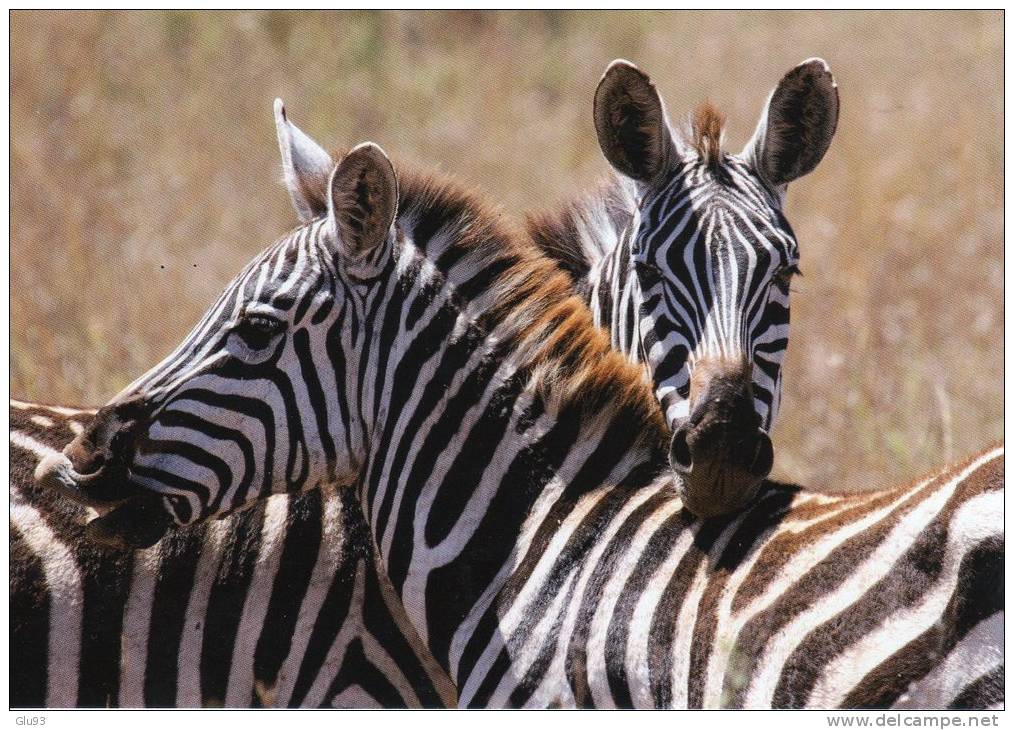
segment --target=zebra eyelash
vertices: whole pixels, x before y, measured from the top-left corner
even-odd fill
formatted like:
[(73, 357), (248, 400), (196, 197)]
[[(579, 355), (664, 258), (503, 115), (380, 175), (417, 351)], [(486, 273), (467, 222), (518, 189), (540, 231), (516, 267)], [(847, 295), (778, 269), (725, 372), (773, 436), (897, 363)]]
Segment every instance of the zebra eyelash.
[(285, 328), (285, 322), (271, 315), (257, 312), (250, 312), (243, 315), (232, 328), (232, 332), (238, 336), (248, 348), (254, 351), (260, 351), (266, 349)]
[(773, 275), (773, 281), (782, 288), (792, 291), (790, 284), (795, 277), (802, 277), (803, 274), (798, 264), (787, 264), (778, 268)]

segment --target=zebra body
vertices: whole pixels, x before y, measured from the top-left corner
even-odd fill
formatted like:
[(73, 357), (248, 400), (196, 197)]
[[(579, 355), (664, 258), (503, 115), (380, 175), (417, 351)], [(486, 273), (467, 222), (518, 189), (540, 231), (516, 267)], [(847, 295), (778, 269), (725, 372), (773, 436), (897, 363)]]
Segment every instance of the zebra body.
[[(467, 706), (727, 706), (888, 705), (918, 696), (945, 651), (969, 651), (969, 640), (991, 647), (1003, 601), (982, 593), (1002, 571), (1002, 449), (987, 453), (959, 472), (888, 493), (836, 498), (765, 484), (759, 498), (742, 514), (721, 520), (697, 521), (684, 507), (665, 462), (666, 426), (640, 370), (613, 351), (562, 273), (497, 221), (500, 216), (454, 186), (395, 173), (385, 154), (373, 144), (357, 147), (337, 163), (290, 125), (279, 105), (277, 111), (290, 194), (309, 220), (252, 262), (178, 350), (99, 412), (94, 425), (39, 470), (40, 479), (108, 512), (91, 523), (93, 536), (114, 542), (137, 537), (137, 521), (148, 519), (157, 531), (227, 512), (276, 492), (347, 480), (362, 507), (382, 565), (412, 624)], [(994, 662), (961, 685), (992, 689), (975, 701), (996, 702)], [(903, 644), (884, 622), (902, 624), (913, 635)], [(920, 575), (929, 593), (912, 588)], [(884, 657), (884, 635), (895, 641)]]
[(588, 545), (584, 550), (546, 550), (527, 578), (525, 588), (500, 618), (497, 635), (487, 641), (474, 664), (464, 661), (449, 668), (459, 678), (461, 703), (476, 706), (519, 706), (779, 708), (992, 707), (1003, 703), (1003, 537), (999, 519), (1003, 500), (1003, 449), (996, 447), (906, 488), (844, 496), (819, 495), (768, 483), (755, 503), (737, 517), (704, 522), (691, 520), (665, 486), (590, 494), (575, 505), (553, 537), (552, 545)]
[(173, 533), (152, 547), (135, 553), (96, 546), (82, 536), (88, 510), (37, 487), (32, 476), (39, 459), (61, 448), (91, 423), (95, 412), (11, 401), (11, 654), (17, 663), (11, 679), (12, 707), (274, 706), (351, 707), (440, 707), (455, 703), (453, 690), (407, 623), (402, 607), (375, 566), (371, 542), (351, 491), (327, 488), (297, 495), (278, 495), (221, 521), (204, 523)]
[[(125, 592), (120, 579), (107, 582), (101, 590), (96, 581), (122, 571), (127, 561), (123, 555), (91, 550), (80, 539), (80, 515), (58, 513), (66, 506), (54, 505), (41, 497), (31, 480), (35, 460), (44, 448), (57, 449), (89, 422), (94, 412), (11, 403), (12, 484), (12, 655), (18, 657), (18, 672), (12, 676), (12, 705), (17, 706), (143, 706), (147, 705), (206, 706), (213, 698), (199, 692), (189, 697), (177, 690), (175, 698), (171, 692), (172, 674), (179, 671), (174, 683), (185, 684), (184, 673), (199, 671), (199, 667), (186, 667), (170, 652), (162, 667), (150, 658), (167, 652), (156, 644), (149, 649), (146, 625), (137, 636), (126, 637), (126, 629), (146, 594), (158, 594), (158, 582), (170, 583), (173, 576), (165, 570), (167, 549), (151, 548), (133, 559), (141, 563)], [(681, 658), (668, 686), (655, 679), (654, 691), (671, 692), (671, 704), (690, 703), (692, 697), (718, 705), (726, 688), (717, 686), (714, 671), (705, 675), (712, 684), (692, 682), (688, 672), (691, 664), (730, 664), (730, 657), (747, 654), (735, 641), (732, 650), (720, 658), (710, 657), (711, 647), (728, 644), (728, 637), (750, 627), (752, 648), (771, 643), (770, 653), (779, 652), (774, 639), (792, 621), (773, 621), (775, 599), (791, 606), (793, 600), (789, 591), (750, 603), (741, 597), (751, 591), (758, 595), (757, 585), (739, 575), (751, 573), (769, 581), (777, 573), (761, 559), (736, 559), (734, 555), (767, 550), (779, 559), (775, 546), (808, 531), (824, 540), (825, 572), (834, 570), (833, 550), (844, 551), (854, 525), (848, 522), (839, 534), (823, 534), (813, 528), (821, 522), (830, 523), (844, 513), (858, 509), (872, 516), (879, 505), (882, 522), (890, 522), (891, 504), (895, 512), (903, 510), (903, 498), (924, 490), (939, 503), (942, 494), (958, 494), (976, 480), (1002, 481), (1002, 450), (991, 450), (970, 461), (970, 466), (959, 465), (920, 482), (912, 489), (841, 497), (822, 496), (774, 487), (747, 515), (713, 529), (707, 538), (710, 552), (689, 540), (695, 523), (679, 518), (679, 510), (660, 508), (645, 516), (646, 505), (658, 500), (657, 492), (648, 493), (635, 509), (622, 509), (606, 532), (612, 553), (622, 544), (622, 552), (645, 551), (648, 545), (683, 544), (684, 550), (623, 561), (627, 571), (615, 571), (601, 555), (591, 555), (576, 581), (585, 585), (586, 602), (570, 607), (571, 612), (593, 617), (604, 615), (606, 637), (620, 633), (616, 614), (631, 613), (630, 600), (640, 592), (661, 592), (664, 587), (679, 585), (687, 587), (685, 596), (672, 591), (668, 601), (685, 607), (676, 615), (694, 617), (694, 625), (714, 637), (712, 641), (683, 647), (688, 659)], [(1000, 562), (991, 569), (968, 563), (961, 567), (953, 554), (937, 562), (950, 567), (936, 586), (914, 577), (910, 566), (877, 565), (879, 554), (868, 553), (867, 566), (855, 572), (869, 589), (866, 598), (870, 601), (885, 584), (911, 581), (924, 597), (908, 611), (917, 623), (904, 616), (882, 625), (862, 639), (903, 667), (914, 659), (923, 659), (922, 672), (933, 654), (923, 649), (906, 654), (897, 650), (931, 641), (944, 660), (933, 662), (929, 673), (899, 694), (895, 685), (878, 685), (872, 668), (864, 687), (852, 692), (853, 701), (845, 702), (846, 691), (860, 684), (840, 686), (827, 678), (842, 666), (851, 667), (853, 676), (863, 680), (863, 668), (851, 664), (863, 655), (862, 648), (841, 651), (818, 681), (808, 677), (814, 689), (808, 704), (818, 707), (877, 705), (876, 689), (889, 694), (897, 707), (988, 707), (1002, 699), (1002, 595)], [(388, 693), (376, 690), (364, 696), (363, 683), (354, 681), (324, 704), (331, 706), (360, 706), (375, 703), (387, 706), (439, 704), (429, 676), (419, 668), (416, 657), (404, 650), (387, 654), (386, 661), (374, 661), (362, 675), (378, 673), (389, 679)], [(228, 686), (234, 699), (227, 705), (270, 705), (271, 696), (258, 696), (257, 690), (271, 685), (264, 671), (237, 682), (238, 667), (230, 662)], [(636, 696), (625, 692), (614, 698), (608, 675), (587, 683), (593, 703), (598, 692), (597, 706), (623, 705)], [(308, 522), (316, 533), (317, 523), (305, 512), (285, 504), (287, 496), (271, 497), (264, 510), (245, 512), (238, 517), (255, 516), (261, 527), (279, 503), (296, 515), (296, 527)], [(661, 629), (638, 636), (628, 630), (622, 656), (639, 659), (648, 657)], [(780, 673), (770, 704), (789, 707), (798, 700), (784, 678), (797, 676), (786, 667)], [(329, 525), (346, 544), (367, 538), (362, 533), (347, 529), (340, 518)], [(361, 599), (366, 561), (355, 561), (356, 572), (349, 604)], [(773, 529), (770, 524), (789, 499), (796, 514), (809, 512), (810, 519), (783, 519)], [(148, 655), (145, 671), (132, 678), (126, 670), (130, 652), (135, 657)], [(816, 601), (808, 610), (834, 615), (835, 593)], [(216, 642), (223, 628), (221, 618), (217, 623), (205, 621), (204, 645)], [(700, 567), (705, 560), (715, 565), (737, 561), (739, 570), (710, 574)], [(954, 615), (952, 634), (934, 627), (933, 618), (946, 615), (948, 605)], [(317, 499), (316, 515), (322, 514), (339, 501), (333, 493)], [(968, 505), (961, 516), (952, 511), (950, 523), (967, 533)], [(208, 544), (207, 536), (191, 527), (182, 542)], [(677, 663), (678, 650), (673, 646), (670, 656), (656, 656), (655, 677), (666, 661)], [(607, 613), (603, 608), (602, 589), (611, 585), (623, 587), (606, 595), (612, 605)], [(311, 551), (302, 562), (320, 572), (321, 562)], [(961, 544), (970, 538), (967, 534), (951, 541), (958, 551), (972, 552)], [(84, 624), (81, 606), (95, 601), (104, 605), (86, 610), (90, 620)], [(284, 687), (274, 695), (275, 704), (284, 705), (288, 693)], [(662, 570), (662, 566), (685, 566), (686, 576)], [(809, 588), (801, 578), (793, 588), (805, 598)], [(637, 694), (648, 704), (654, 704), (644, 685)], [(639, 600), (633, 611), (659, 610)], [(764, 692), (754, 689), (754, 703), (763, 707)], [(972, 597), (985, 601), (981, 606), (959, 605)], [(170, 677), (152, 681), (147, 677), (168, 670)], [(634, 524), (633, 513), (638, 510), (644, 516), (642, 525)], [(878, 584), (868, 578), (879, 570), (885, 575)], [(550, 696), (546, 687), (532, 693), (534, 698)], [(896, 631), (903, 629), (912, 641), (899, 641)], [(554, 702), (574, 693), (555, 690)], [(760, 675), (764, 660), (753, 662), (752, 670)], [(933, 514), (925, 511), (922, 524), (931, 526)], [(297, 613), (304, 622), (313, 609), (300, 609)], [(351, 560), (342, 554), (336, 574)], [(711, 616), (711, 611), (726, 605), (727, 613)], [(59, 539), (56, 534), (74, 534), (77, 540)], [(223, 524), (234, 530), (237, 519), (232, 517)], [(242, 687), (246, 700), (237, 701), (237, 687)], [(792, 571), (791, 560), (779, 567), (780, 571)], [(182, 547), (180, 555), (194, 554), (194, 548)], [(306, 601), (312, 605), (324, 605), (320, 597)], [(684, 632), (685, 641), (692, 642), (695, 632)], [(770, 537), (761, 539), (764, 528), (774, 531)], [(308, 629), (294, 628), (291, 633), (305, 635)], [(600, 671), (607, 666), (604, 654), (599, 661)], [(362, 658), (345, 658), (349, 667)], [(253, 580), (248, 589), (250, 596), (256, 596)], [(279, 587), (292, 587), (293, 581), (279, 582)], [(695, 657), (694, 650), (707, 655), (705, 660)], [(344, 612), (347, 624), (352, 609), (351, 605)], [(793, 653), (804, 657), (807, 653), (797, 647)], [(52, 670), (62, 673), (47, 682)], [(633, 677), (636, 666), (624, 668)], [(74, 637), (90, 634), (89, 642)], [(874, 667), (875, 654), (865, 665)], [(956, 588), (964, 582), (964, 596)], [(137, 590), (142, 596), (123, 595)], [(758, 628), (766, 633), (755, 639)], [(83, 585), (90, 583), (92, 591), (85, 591)], [(692, 570), (702, 573), (695, 581)], [(117, 657), (117, 643), (124, 655)], [(818, 636), (811, 641), (822, 647)], [(653, 628), (661, 621), (653, 617)], [(838, 564), (850, 565), (841, 557)], [(672, 622), (665, 629), (676, 630)], [(597, 630), (593, 622), (588, 632)], [(87, 663), (88, 672), (79, 671)], [(753, 543), (744, 550), (743, 542)], [(652, 562), (646, 569), (645, 558)], [(205, 680), (204, 687), (215, 683)]]

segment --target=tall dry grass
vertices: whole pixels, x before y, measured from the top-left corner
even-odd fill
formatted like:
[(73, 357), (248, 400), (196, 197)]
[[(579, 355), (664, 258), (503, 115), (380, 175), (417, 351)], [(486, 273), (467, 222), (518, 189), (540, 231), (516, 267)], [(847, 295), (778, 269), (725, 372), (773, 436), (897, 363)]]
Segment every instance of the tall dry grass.
[(101, 403), (171, 349), (245, 261), (295, 222), (279, 179), (270, 101), (281, 95), (298, 124), (336, 146), (373, 138), (398, 157), (454, 172), (514, 210), (543, 205), (586, 187), (607, 171), (594, 137), (590, 111), (592, 91), (605, 65), (615, 57), (631, 58), (653, 75), (675, 115), (708, 97), (729, 114), (728, 145), (736, 150), (750, 134), (768, 90), (786, 69), (810, 55), (828, 58), (839, 82), (843, 110), (838, 135), (818, 171), (791, 187), (787, 211), (801, 242), (804, 277), (796, 286), (783, 415), (775, 433), (778, 475), (814, 485), (865, 487), (896, 482), (1002, 437), (1002, 14), (978, 13), (284, 13), (91, 13), (13, 12), (11, 18), (11, 389), (16, 396), (67, 403)]

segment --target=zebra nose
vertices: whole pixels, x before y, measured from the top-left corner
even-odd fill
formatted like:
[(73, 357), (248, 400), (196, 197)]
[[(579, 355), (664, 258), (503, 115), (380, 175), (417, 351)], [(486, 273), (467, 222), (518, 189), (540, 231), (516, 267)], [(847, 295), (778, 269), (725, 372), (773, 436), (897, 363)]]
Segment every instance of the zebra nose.
[(118, 403), (107, 405), (97, 413), (90, 427), (75, 437), (63, 450), (61, 457), (41, 473), (37, 473), (37, 479), (61, 488), (75, 495), (77, 500), (92, 505), (117, 503), (129, 495), (127, 469), (139, 420), (135, 404)]
[(757, 479), (762, 479), (766, 478), (772, 469), (774, 456), (772, 441), (766, 432), (760, 430), (754, 458), (748, 469)]
[(773, 465), (773, 447), (769, 435), (761, 429), (744, 432), (729, 431), (724, 423), (715, 423), (714, 419), (705, 419), (700, 423), (687, 422), (676, 429), (671, 440), (669, 457), (671, 466), (678, 480), (682, 498), (687, 509), (698, 517), (707, 518), (732, 514), (742, 509), (754, 496)]
[(773, 464), (773, 444), (768, 434), (761, 429), (738, 431), (728, 429), (727, 424), (706, 419), (700, 424), (687, 422), (679, 426), (672, 435), (669, 451), (670, 465), (676, 473), (685, 476), (693, 473), (697, 461), (716, 461), (724, 464), (729, 469), (740, 471), (757, 479), (763, 479), (769, 474)]
[(684, 422), (673, 434), (671, 441), (669, 454), (670, 464), (674, 471), (682, 475), (690, 473), (693, 467), (693, 460), (691, 450), (688, 441), (688, 436), (690, 429), (689, 425)]

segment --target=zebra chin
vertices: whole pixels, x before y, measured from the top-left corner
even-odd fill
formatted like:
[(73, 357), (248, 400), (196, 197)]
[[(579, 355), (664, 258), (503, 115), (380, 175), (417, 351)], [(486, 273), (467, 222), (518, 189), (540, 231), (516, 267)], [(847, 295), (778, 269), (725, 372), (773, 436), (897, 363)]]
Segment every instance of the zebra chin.
[(100, 514), (86, 525), (85, 532), (87, 538), (96, 543), (116, 549), (143, 549), (151, 546), (163, 537), (173, 523), (169, 506), (161, 495), (136, 489), (125, 483), (111, 483), (109, 469), (103, 466), (91, 473), (79, 474), (66, 454), (54, 453), (41, 460), (35, 471), (35, 479), (41, 488), (53, 490), (80, 504), (94, 509)]

